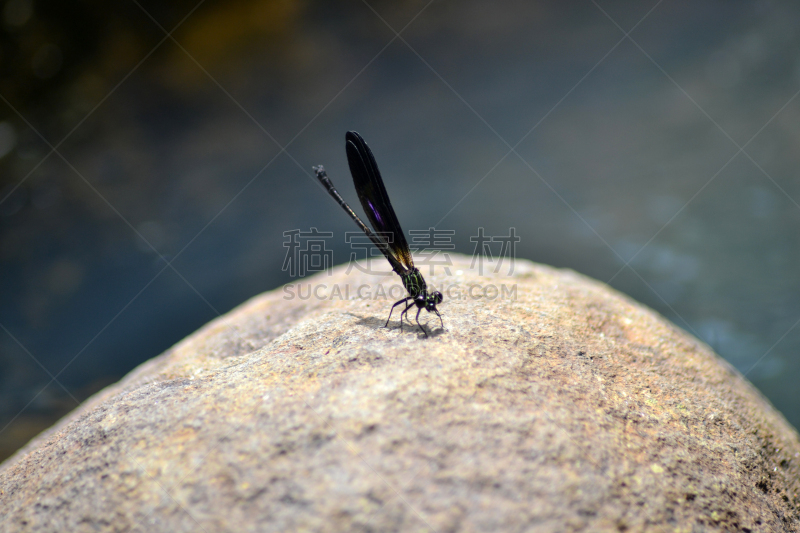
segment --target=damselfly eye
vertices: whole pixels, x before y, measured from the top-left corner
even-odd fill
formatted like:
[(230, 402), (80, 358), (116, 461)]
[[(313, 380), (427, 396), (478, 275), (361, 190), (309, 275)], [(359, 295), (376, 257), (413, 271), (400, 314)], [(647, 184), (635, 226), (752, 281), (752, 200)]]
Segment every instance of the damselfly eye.
[(443, 300), (443, 296), (440, 291), (436, 291), (431, 295), (434, 297), (436, 305), (442, 302)]

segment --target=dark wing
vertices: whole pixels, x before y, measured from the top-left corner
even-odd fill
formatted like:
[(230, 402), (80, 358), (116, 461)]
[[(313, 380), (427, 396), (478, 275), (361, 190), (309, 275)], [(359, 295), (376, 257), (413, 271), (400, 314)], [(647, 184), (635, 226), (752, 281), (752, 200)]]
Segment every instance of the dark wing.
[(391, 235), (389, 247), (397, 259), (409, 270), (415, 266), (403, 231), (392, 207), (375, 160), (371, 151), (361, 136), (357, 132), (351, 131), (346, 133), (346, 151), (349, 165), (359, 199), (363, 208), (375, 231), (385, 236)]

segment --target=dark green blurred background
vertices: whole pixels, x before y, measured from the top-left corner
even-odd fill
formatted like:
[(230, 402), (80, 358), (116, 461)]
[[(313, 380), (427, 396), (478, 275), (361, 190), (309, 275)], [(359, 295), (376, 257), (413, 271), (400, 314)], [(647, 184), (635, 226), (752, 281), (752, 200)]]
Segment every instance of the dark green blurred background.
[(585, 273), (631, 295), (706, 342), (750, 379), (796, 427), (800, 424), (798, 397), (800, 186), (797, 177), (800, 122), (800, 5), (792, 1), (595, 2), (361, 1), (336, 2), (212, 1), (201, 2), (9, 0), (3, 3), (0, 72), (0, 460), (93, 393), (249, 297), (292, 280), (283, 270), (285, 230), (333, 230), (334, 264), (349, 260), (343, 233), (355, 228), (313, 179), (310, 166), (323, 163), (345, 197), (356, 203), (344, 153), (344, 131), (362, 132), (376, 154), (404, 229), (454, 229), (456, 251), (470, 254), (479, 226), (489, 235), (505, 235), (512, 226), (521, 238), (516, 256)]

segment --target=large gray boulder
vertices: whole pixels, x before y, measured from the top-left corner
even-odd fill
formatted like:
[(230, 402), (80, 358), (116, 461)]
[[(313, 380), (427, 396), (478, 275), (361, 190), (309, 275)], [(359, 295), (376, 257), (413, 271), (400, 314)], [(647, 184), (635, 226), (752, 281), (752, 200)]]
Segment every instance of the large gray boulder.
[(415, 326), (399, 331), (397, 309), (388, 329), (383, 328), (392, 300), (339, 299), (365, 283), (373, 298), (379, 287), (400, 282), (396, 276), (372, 276), (340, 268), (302, 282), (327, 285), (316, 294), (334, 299), (300, 299), (297, 290), (264, 293), (210, 324), (97, 395), (3, 464), (0, 474), (0, 522), (2, 531), (439, 531), (799, 531), (800, 445), (797, 434), (753, 387), (708, 348), (653, 312), (599, 283), (571, 272), (519, 261), (512, 276), (469, 270), (469, 259), (455, 256), (450, 276), (425, 277), (444, 286), (444, 332), (435, 316), (422, 312), (432, 334), (428, 339)]

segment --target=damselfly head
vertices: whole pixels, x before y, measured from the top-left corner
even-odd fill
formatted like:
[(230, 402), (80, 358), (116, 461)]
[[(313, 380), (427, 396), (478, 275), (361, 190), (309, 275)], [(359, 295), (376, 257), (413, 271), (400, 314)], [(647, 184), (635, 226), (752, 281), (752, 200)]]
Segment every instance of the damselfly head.
[(425, 307), (428, 312), (432, 312), (436, 310), (436, 305), (442, 302), (443, 298), (442, 294), (438, 291), (434, 291), (426, 297)]

